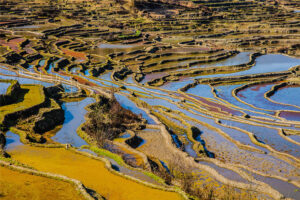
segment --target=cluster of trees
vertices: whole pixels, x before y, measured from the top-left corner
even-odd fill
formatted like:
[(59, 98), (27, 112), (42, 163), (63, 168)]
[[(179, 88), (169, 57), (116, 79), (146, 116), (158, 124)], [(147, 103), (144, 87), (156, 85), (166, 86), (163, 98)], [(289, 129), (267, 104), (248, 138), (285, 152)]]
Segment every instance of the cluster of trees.
[(111, 96), (113, 97), (109, 98), (102, 96), (100, 96), (98, 101), (90, 106), (91, 111), (88, 114), (89, 120), (83, 128), (85, 132), (90, 135), (94, 139), (95, 139), (100, 147), (104, 147), (103, 146), (106, 140), (112, 140), (117, 137), (126, 130), (132, 127), (133, 124), (137, 124), (142, 121), (142, 117), (133, 113), (129, 110), (122, 107), (116, 99), (114, 95)]

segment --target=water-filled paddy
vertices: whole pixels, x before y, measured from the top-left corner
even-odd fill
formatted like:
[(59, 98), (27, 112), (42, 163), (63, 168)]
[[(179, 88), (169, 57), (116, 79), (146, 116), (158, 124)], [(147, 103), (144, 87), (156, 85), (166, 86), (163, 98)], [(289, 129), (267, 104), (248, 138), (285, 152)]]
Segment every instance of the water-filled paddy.
[(196, 87), (190, 88), (187, 92), (191, 94), (203, 97), (210, 98), (215, 98), (212, 92), (211, 91), (211, 87), (208, 85), (206, 85), (198, 84)]
[(0, 94), (5, 94), (6, 93), (8, 88), (11, 84), (12, 83), (7, 82), (9, 83), (4, 82), (0, 82)]
[(293, 105), (299, 106), (300, 108), (300, 100), (299, 102), (300, 96), (300, 86), (296, 86), (294, 87), (286, 87), (282, 88), (277, 91), (276, 92), (272, 97), (271, 95), (271, 99), (279, 103), (283, 103)]
[(280, 111), (279, 116), (280, 117), (284, 118), (284, 119), (292, 121), (296, 121), (299, 122), (300, 120), (300, 112), (298, 111), (299, 112), (289, 111)]
[(23, 145), (20, 141), (20, 136), (11, 132), (12, 131), (8, 131), (7, 133), (6, 131), (6, 141), (7, 139), (6, 144), (7, 142), (6, 147), (6, 149), (13, 149), (17, 147), (18, 146)]
[(126, 97), (122, 95), (116, 94), (115, 95), (115, 96), (118, 101), (121, 105), (123, 107), (130, 110), (135, 113), (137, 114), (141, 114), (143, 117), (144, 118), (146, 119), (149, 124), (156, 124), (152, 118), (143, 110), (142, 110), (136, 106), (133, 102)]
[(290, 183), (288, 183), (286, 182), (275, 178), (265, 177), (256, 174), (252, 174), (254, 178), (260, 181), (262, 181), (268, 184), (272, 187), (277, 190), (283, 194), (287, 197), (295, 199), (299, 199), (300, 197), (300, 195), (299, 188)]
[(300, 136), (298, 135), (290, 135), (292, 136), (288, 136), (288, 137), (297, 142), (300, 143)]
[(67, 84), (62, 84), (63, 87), (66, 93), (78, 92), (78, 88), (73, 86), (65, 85)]
[(294, 110), (299, 111), (300, 109), (298, 109), (292, 106), (283, 105), (274, 103), (265, 98), (264, 95), (267, 92), (275, 85), (273, 84), (265, 84), (261, 85), (258, 85), (252, 86), (246, 89), (239, 92), (238, 92), (237, 96), (242, 100), (248, 103), (249, 104), (262, 109), (273, 110)]
[(200, 76), (194, 77), (197, 78), (210, 78), (214, 77), (233, 76), (247, 75), (254, 74), (267, 73), (272, 72), (276, 72), (285, 71), (295, 66), (300, 65), (300, 59), (294, 58), (288, 56), (277, 54), (268, 54), (260, 56), (256, 60), (256, 64), (252, 67), (249, 69), (244, 71), (226, 74), (217, 74)]
[(6, 75), (16, 75), (16, 73), (12, 71), (6, 70), (6, 69), (1, 67), (0, 69), (0, 73)]
[(176, 91), (181, 88), (188, 84), (195, 82), (192, 80), (186, 79), (188, 80), (184, 79), (178, 82), (169, 82), (165, 84), (160, 88), (172, 91)]
[(122, 49), (131, 48), (134, 46), (132, 45), (116, 44), (111, 44), (103, 43), (101, 44), (97, 47), (104, 49)]
[(22, 77), (6, 76), (0, 75), (0, 78), (3, 79), (12, 80), (16, 80), (21, 84), (37, 84), (45, 86), (43, 87), (48, 87), (54, 85), (53, 83), (46, 82), (42, 80), (38, 80), (27, 78)]
[(128, 52), (136, 50), (141, 48), (142, 47), (138, 45), (124, 44), (116, 44), (102, 43), (98, 45), (97, 48), (93, 49), (91, 52), (96, 54), (104, 56), (113, 53), (115, 53), (119, 52), (124, 51)]
[(197, 154), (193, 148), (192, 149), (193, 143), (190, 141), (189, 140), (185, 135), (185, 140), (187, 141), (185, 145), (184, 146), (184, 151), (186, 152), (191, 156), (195, 158), (196, 156), (197, 158)]
[(238, 127), (255, 134), (257, 138), (261, 143), (270, 145), (271, 146), (275, 149), (279, 151), (288, 153), (296, 157), (300, 157), (300, 151), (298, 145), (292, 143), (282, 138), (278, 133), (279, 130), (275, 129), (271, 129), (266, 127), (256, 126), (242, 123), (234, 121), (230, 121), (222, 120), (224, 123), (229, 125)]
[(243, 178), (237, 173), (231, 170), (224, 168), (218, 166), (212, 163), (204, 161), (200, 161), (199, 163), (203, 165), (207, 165), (213, 168), (217, 171), (223, 176), (235, 181), (249, 183), (248, 181)]
[(64, 144), (71, 144), (72, 146), (79, 147), (88, 144), (79, 136), (78, 136), (76, 131), (79, 126), (85, 121), (84, 117), (87, 112), (85, 109), (86, 106), (96, 101), (92, 98), (85, 98), (84, 100), (77, 102), (66, 102), (62, 104), (62, 107), (65, 112), (65, 119), (64, 123), (62, 127), (51, 139), (55, 141)]
[(247, 74), (275, 72), (283, 71), (287, 70), (292, 67), (296, 66), (300, 64), (300, 59), (294, 58), (288, 56), (277, 54), (266, 54), (268, 55), (264, 55), (257, 58), (256, 63), (252, 68), (244, 72), (242, 72), (238, 73), (238, 75), (246, 73)]
[[(220, 98), (228, 102), (229, 103), (234, 105), (240, 108), (258, 112), (258, 111), (262, 113), (272, 114), (273, 113), (269, 111), (259, 110), (254, 108), (237, 100), (232, 94), (232, 91), (237, 88), (243, 85), (241, 84), (237, 85), (223, 85), (214, 87), (215, 89), (216, 95)], [(251, 115), (255, 115), (260, 116), (260, 115), (256, 113), (252, 113)]]
[(222, 60), (218, 62), (213, 62), (213, 63), (197, 65), (190, 68), (188, 69), (191, 69), (201, 67), (205, 68), (206, 67), (211, 67), (226, 66), (230, 66), (243, 64), (249, 62), (249, 57), (251, 53), (247, 52), (242, 52), (234, 56), (224, 60)]

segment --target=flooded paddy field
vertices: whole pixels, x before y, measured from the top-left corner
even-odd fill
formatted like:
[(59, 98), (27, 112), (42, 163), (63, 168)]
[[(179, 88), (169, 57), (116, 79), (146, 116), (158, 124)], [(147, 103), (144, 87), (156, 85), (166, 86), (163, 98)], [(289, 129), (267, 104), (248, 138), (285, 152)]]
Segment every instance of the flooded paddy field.
[(85, 121), (84, 117), (87, 111), (85, 109), (86, 106), (94, 102), (94, 99), (90, 98), (87, 98), (83, 100), (78, 102), (67, 102), (62, 104), (62, 110), (63, 108), (65, 114), (65, 118), (64, 123), (62, 127), (51, 139), (55, 141), (64, 144), (70, 144), (75, 147), (79, 147), (87, 144), (83, 139), (76, 134), (76, 131), (79, 126)]
[[(300, 93), (299, 6), (299, 1), (266, 2), (256, 1), (155, 1), (142, 0), (118, 2), (102, 0), (59, 2), (47, 6), (43, 0), (32, 3), (21, 0), (0, 5), (0, 198), (7, 199), (90, 199), (136, 200), (151, 199), (202, 199), (210, 193), (210, 199), (300, 199)], [(44, 193), (48, 198), (41, 198)]]

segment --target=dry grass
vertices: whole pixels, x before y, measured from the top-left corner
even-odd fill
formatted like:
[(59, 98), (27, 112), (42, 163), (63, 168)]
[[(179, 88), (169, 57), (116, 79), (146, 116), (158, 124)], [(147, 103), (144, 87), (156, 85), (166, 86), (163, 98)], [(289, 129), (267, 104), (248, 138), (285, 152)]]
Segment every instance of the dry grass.
[(222, 185), (221, 187), (217, 185), (204, 183), (204, 184), (199, 181), (199, 178), (196, 173), (194, 173), (192, 169), (187, 166), (178, 159), (174, 159), (168, 166), (171, 174), (172, 182), (177, 182), (183, 190), (188, 194), (192, 195), (194, 199), (201, 200), (253, 200), (258, 199), (257, 195), (255, 192), (248, 190), (239, 190), (235, 188), (226, 185)]

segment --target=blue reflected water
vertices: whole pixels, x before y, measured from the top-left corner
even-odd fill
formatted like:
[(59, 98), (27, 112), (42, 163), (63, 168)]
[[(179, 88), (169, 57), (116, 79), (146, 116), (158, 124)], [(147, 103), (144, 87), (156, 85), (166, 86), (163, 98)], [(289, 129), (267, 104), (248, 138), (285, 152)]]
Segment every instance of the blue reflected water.
[(126, 97), (122, 95), (116, 94), (115, 95), (115, 96), (118, 101), (121, 105), (123, 107), (131, 111), (136, 114), (141, 114), (143, 118), (145, 118), (149, 124), (156, 124), (155, 122), (147, 113), (136, 106), (135, 103), (134, 103)]
[(85, 121), (84, 117), (87, 112), (85, 109), (86, 106), (90, 104), (95, 102), (95, 99), (91, 98), (85, 98), (85, 99), (79, 102), (73, 102), (63, 103), (62, 107), (65, 112), (65, 121), (61, 129), (51, 138), (55, 141), (64, 144), (71, 144), (72, 146), (79, 147), (83, 145), (87, 145), (87, 143), (79, 136), (78, 136), (76, 131), (79, 126)]

